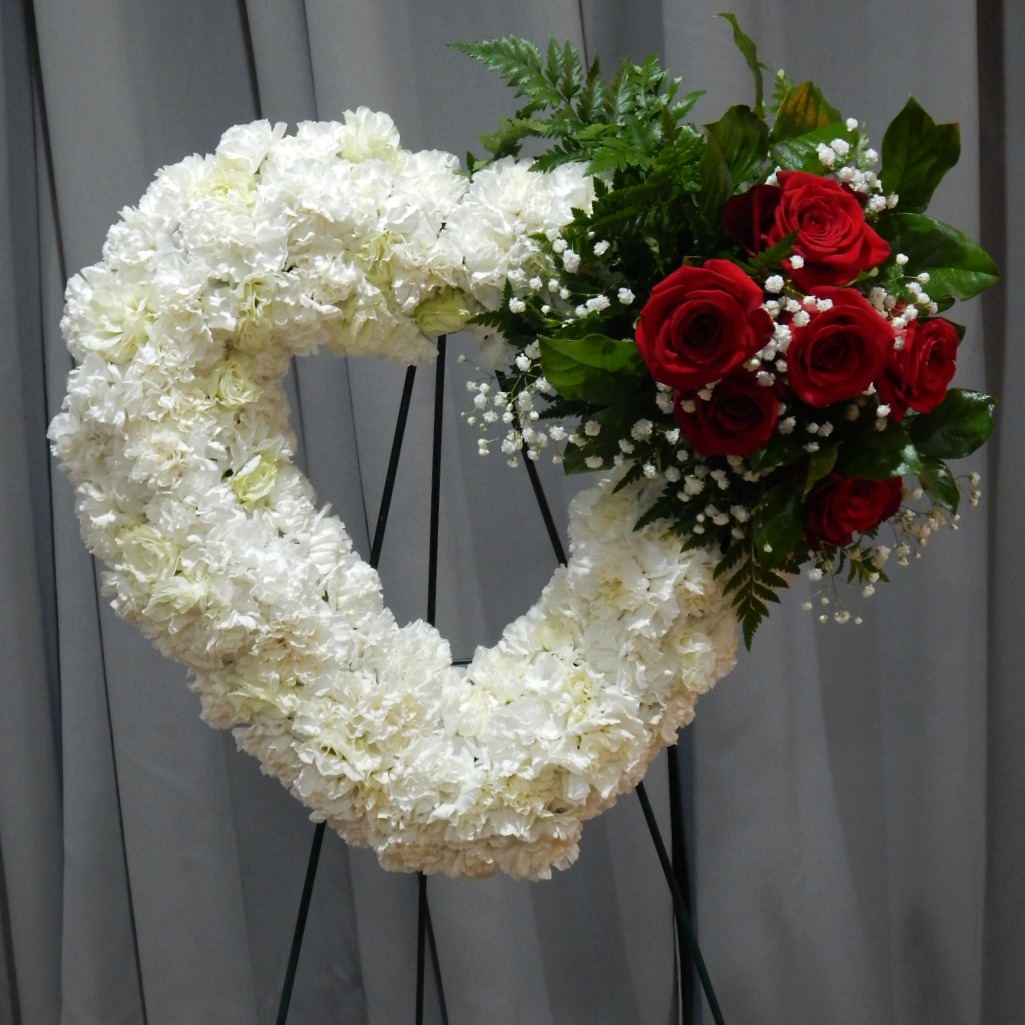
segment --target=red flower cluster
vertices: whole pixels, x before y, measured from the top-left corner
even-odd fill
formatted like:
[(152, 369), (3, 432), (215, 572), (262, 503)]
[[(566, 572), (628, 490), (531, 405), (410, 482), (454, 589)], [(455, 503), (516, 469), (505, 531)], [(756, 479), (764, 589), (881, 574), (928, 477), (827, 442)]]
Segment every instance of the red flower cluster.
[[(860, 201), (855, 193), (835, 180), (800, 171), (778, 171), (776, 177), (779, 185), (759, 185), (728, 201), (724, 209), (725, 232), (752, 255), (772, 246), (791, 233), (796, 232), (790, 256), (784, 263), (796, 287), (806, 293), (821, 285), (835, 285), (852, 281), (859, 273), (883, 262), (889, 254), (889, 246), (865, 221)], [(793, 256), (802, 258), (798, 267), (792, 264)]]
[[(725, 232), (749, 254), (761, 253), (789, 235), (793, 241), (783, 266), (801, 305), (782, 303), (776, 325), (766, 308), (762, 287), (737, 265), (721, 258), (679, 268), (654, 287), (636, 325), (636, 344), (654, 379), (673, 388), (675, 417), (688, 444), (701, 456), (748, 456), (764, 446), (775, 433), (782, 413), (806, 414), (856, 400), (874, 387), (891, 418), (899, 420), (909, 408), (925, 413), (942, 401), (953, 374), (958, 338), (955, 328), (942, 318), (892, 320), (874, 308), (851, 282), (889, 258), (889, 245), (867, 224), (857, 195), (834, 180), (802, 172), (779, 171), (776, 185), (759, 185), (727, 202), (724, 212)], [(813, 488), (807, 500), (806, 530), (813, 543), (850, 544), (854, 532), (866, 532), (894, 514), (900, 504), (900, 480), (866, 481), (832, 474)], [(785, 364), (775, 362), (785, 351)]]

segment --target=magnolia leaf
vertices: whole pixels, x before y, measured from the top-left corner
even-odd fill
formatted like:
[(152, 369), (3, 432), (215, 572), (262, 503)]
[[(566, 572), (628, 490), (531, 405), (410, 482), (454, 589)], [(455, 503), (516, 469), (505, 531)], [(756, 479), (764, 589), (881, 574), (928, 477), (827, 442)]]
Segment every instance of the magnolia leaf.
[(782, 139), (772, 145), (772, 154), (777, 164), (782, 168), (789, 170), (802, 170), (812, 173), (823, 174), (823, 167), (818, 152), (818, 147), (823, 144), (827, 145), (835, 139), (843, 139), (853, 147), (857, 141), (857, 132), (847, 128), (843, 121), (834, 121), (797, 136)]
[(996, 265), (984, 250), (959, 230), (925, 215), (913, 213), (891, 213), (879, 219), (875, 227), (890, 244), (893, 253), (904, 253), (908, 258), (907, 273), (917, 275), (925, 272), (929, 273), (928, 294), (938, 302), (947, 297), (960, 300), (967, 300), (995, 283), (1000, 278)]
[(909, 474), (917, 474), (921, 468), (919, 453), (902, 424), (889, 421), (883, 431), (868, 430), (861, 433), (841, 447), (836, 464), (836, 470), (847, 477), (866, 479), (885, 480)]
[(618, 340), (602, 335), (594, 334), (575, 339), (540, 338), (542, 370), (545, 377), (561, 396), (568, 399), (578, 399), (601, 404), (611, 403), (621, 398), (631, 385), (630, 379), (642, 376), (648, 372), (633, 340)]
[(820, 128), (840, 122), (841, 116), (840, 112), (826, 101), (820, 89), (810, 82), (805, 82), (789, 89), (784, 96), (777, 110), (775, 122), (771, 131), (771, 138), (774, 143), (801, 136)]
[(583, 337), (570, 339), (548, 337), (540, 339), (543, 360), (546, 349), (549, 354), (557, 353), (579, 364), (628, 376), (638, 376), (645, 373), (645, 365), (632, 339), (617, 339), (595, 333)]
[(960, 500), (960, 491), (953, 475), (945, 463), (938, 459), (922, 458), (922, 467), (917, 477), (925, 491), (935, 503), (947, 509), (952, 513), (957, 513)]
[(726, 162), (733, 180), (739, 183), (747, 180), (766, 160), (768, 144), (768, 129), (763, 119), (759, 117), (747, 106), (739, 105), (730, 108), (719, 121), (705, 125), (706, 135), (715, 139)]
[(941, 404), (929, 412), (912, 417), (909, 429), (911, 438), (922, 457), (941, 460), (967, 457), (987, 440), (993, 429), (993, 412), (997, 401), (992, 396), (979, 392), (951, 388)]
[(960, 154), (959, 126), (955, 123), (937, 124), (912, 97), (886, 130), (881, 147), (882, 164), (881, 179), (884, 191), (888, 194), (898, 193), (901, 209), (920, 212), (926, 208), (936, 187), (948, 170), (956, 164)]

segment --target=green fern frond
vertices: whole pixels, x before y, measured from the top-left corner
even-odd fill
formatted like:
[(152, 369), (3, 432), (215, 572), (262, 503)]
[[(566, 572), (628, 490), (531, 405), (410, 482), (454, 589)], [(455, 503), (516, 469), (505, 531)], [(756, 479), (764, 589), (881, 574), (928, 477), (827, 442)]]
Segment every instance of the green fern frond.
[(576, 109), (580, 121), (585, 124), (595, 123), (601, 119), (606, 101), (606, 93), (599, 60), (597, 56), (590, 66), (578, 100)]
[(483, 63), (493, 70), (515, 90), (515, 95), (527, 98), (531, 103), (547, 106), (559, 101), (544, 74), (541, 54), (537, 47), (527, 40), (515, 37), (504, 37), (485, 41), (451, 44), (454, 49)]
[(643, 475), (643, 466), (637, 463), (632, 463), (613, 489), (614, 493), (618, 492), (630, 485), (640, 480)]
[[(555, 40), (550, 39), (548, 46), (545, 76), (549, 84), (555, 91), (560, 100), (568, 106), (582, 89), (584, 76), (579, 54), (574, 46), (567, 40), (561, 50)], [(552, 103), (554, 108), (559, 103)]]

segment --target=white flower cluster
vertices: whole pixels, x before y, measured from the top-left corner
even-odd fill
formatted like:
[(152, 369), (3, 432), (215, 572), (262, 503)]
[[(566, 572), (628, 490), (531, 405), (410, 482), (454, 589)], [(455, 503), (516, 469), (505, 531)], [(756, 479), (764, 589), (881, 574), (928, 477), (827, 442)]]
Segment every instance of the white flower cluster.
[(207, 722), (234, 730), (238, 742), (313, 811), (354, 843), (373, 846), (386, 868), (539, 877), (573, 862), (582, 825), (640, 779), (650, 759), (691, 718), (694, 699), (732, 666), (737, 622), (704, 552), (687, 552), (658, 524), (632, 530), (646, 503), (640, 485), (614, 491), (610, 480), (578, 497), (571, 511), (572, 559), (552, 579), (536, 605), (466, 669), (452, 668), (448, 642), (422, 621), (400, 628), (384, 603), (377, 573), (356, 555), (342, 523), (317, 508), (311, 487), (295, 466), (282, 380), (292, 354), (325, 345), (341, 353), (366, 353), (404, 362), (433, 358), (436, 349), (421, 334), (458, 328), (474, 308), (500, 301), (503, 281), (533, 275), (540, 257), (523, 233), (558, 229), (588, 195), (587, 177), (576, 167), (549, 179), (505, 163), (467, 180), (447, 154), (405, 152), (388, 117), (359, 109), (342, 124), (303, 124), (292, 138), (264, 122), (228, 131), (214, 156), (194, 157), (165, 170), (109, 234), (102, 261), (70, 282), (63, 331), (76, 361), (63, 411), (51, 425), (50, 440), (75, 488), (84, 538), (109, 569), (104, 578), (117, 611), (188, 668)]

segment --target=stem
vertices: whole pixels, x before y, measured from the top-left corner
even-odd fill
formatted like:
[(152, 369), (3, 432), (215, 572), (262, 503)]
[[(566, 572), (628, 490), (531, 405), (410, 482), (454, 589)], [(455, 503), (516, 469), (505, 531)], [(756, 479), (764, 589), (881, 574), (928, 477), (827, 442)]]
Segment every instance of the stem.
[(716, 1025), (725, 1025), (719, 1005), (712, 986), (682, 894), (644, 787), (641, 781), (636, 789), (648, 827), (653, 839), (664, 874), (671, 891), (678, 923), (683, 925), (686, 941), (694, 961), (702, 986)]
[(427, 622), (432, 625), (436, 625), (436, 613), (440, 503), (443, 411), (446, 336), (440, 336), (437, 340), (438, 344), (434, 404), (430, 513)]
[[(684, 817), (679, 770), (679, 744), (667, 748), (670, 812), (671, 816), (670, 831), (670, 841), (673, 870), (683, 897), (688, 915), (692, 914), (690, 883), (687, 858)], [(693, 962), (685, 959), (686, 942), (685, 929), (677, 920), (677, 942), (679, 953), (679, 964), (681, 999), (684, 1025), (692, 1025), (694, 1012), (694, 993)]]
[(378, 568), (396, 479), (398, 466), (411, 399), (416, 370), (416, 366), (409, 366), (406, 372), (385, 482), (378, 518), (372, 542), (370, 564), (372, 568)]
[(276, 1025), (285, 1025), (296, 974), (308, 912), (310, 907), (321, 847), (325, 831), (325, 822), (319, 822), (316, 828), (308, 862), (296, 925), (276, 1020)]

